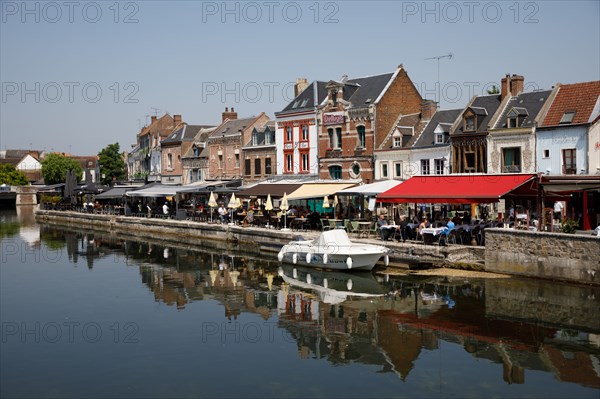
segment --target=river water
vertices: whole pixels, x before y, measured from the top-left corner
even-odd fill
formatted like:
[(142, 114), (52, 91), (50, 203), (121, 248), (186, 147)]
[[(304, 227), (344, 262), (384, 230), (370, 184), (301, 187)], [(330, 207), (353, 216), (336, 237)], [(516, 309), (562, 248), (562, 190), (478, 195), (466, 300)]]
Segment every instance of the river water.
[(160, 242), (140, 241), (115, 234), (37, 224), (31, 208), (1, 211), (0, 319), (2, 332), (0, 358), (0, 397), (7, 397), (231, 397), (450, 398), (598, 398), (600, 394), (600, 289), (524, 279), (447, 277), (408, 275), (330, 273), (278, 264), (275, 253), (257, 258), (227, 249), (215, 250), (177, 246), (165, 247)]

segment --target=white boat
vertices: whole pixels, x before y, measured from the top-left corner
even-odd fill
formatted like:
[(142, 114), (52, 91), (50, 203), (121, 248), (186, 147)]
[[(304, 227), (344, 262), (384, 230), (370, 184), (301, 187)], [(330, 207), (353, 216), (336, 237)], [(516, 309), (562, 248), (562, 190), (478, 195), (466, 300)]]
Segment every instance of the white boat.
[(278, 255), (278, 261), (307, 266), (324, 268), (338, 270), (372, 270), (375, 265), (382, 256), (384, 256), (384, 262), (387, 266), (388, 260), (387, 254), (388, 250), (385, 246), (351, 242), (345, 230), (341, 229), (336, 229), (322, 232), (320, 236), (313, 240), (309, 240), (293, 241), (283, 246)]

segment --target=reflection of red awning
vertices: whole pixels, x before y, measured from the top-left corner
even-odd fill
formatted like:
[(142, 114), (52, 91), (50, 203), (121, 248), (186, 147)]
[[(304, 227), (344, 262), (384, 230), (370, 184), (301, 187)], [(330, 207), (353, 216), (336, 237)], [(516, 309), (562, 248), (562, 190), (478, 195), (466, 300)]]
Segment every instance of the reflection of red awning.
[(490, 203), (497, 202), (502, 198), (527, 198), (531, 199), (537, 197), (537, 187), (534, 174), (504, 174), (500, 175), (442, 175), (416, 176), (393, 188), (378, 195), (377, 202), (406, 203), (452, 203), (457, 204), (480, 203)]

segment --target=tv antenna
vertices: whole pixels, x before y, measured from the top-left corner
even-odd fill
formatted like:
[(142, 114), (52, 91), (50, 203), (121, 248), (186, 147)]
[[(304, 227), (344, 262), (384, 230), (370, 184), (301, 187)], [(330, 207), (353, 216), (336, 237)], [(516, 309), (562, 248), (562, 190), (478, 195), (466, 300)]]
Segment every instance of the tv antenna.
[(156, 117), (160, 111), (160, 109), (154, 107), (150, 107), (153, 111), (155, 115)]
[(437, 76), (438, 96), (438, 104), (441, 103), (441, 99), (440, 78), (440, 59), (446, 58), (450, 59), (449, 60), (453, 58), (453, 54), (450, 52), (449, 54), (443, 55), (426, 58), (425, 60), (430, 60), (434, 59), (437, 60)]

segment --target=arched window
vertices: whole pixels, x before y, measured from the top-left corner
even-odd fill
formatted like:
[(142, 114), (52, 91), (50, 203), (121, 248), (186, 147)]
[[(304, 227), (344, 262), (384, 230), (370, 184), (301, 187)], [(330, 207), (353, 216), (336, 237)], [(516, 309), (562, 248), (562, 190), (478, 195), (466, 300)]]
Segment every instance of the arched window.
[(366, 136), (365, 127), (363, 126), (358, 126), (357, 129), (357, 147), (360, 148), (366, 148)]
[(331, 180), (332, 179), (336, 179), (338, 180), (342, 178), (342, 167), (339, 165), (333, 165), (329, 167), (329, 172)]

